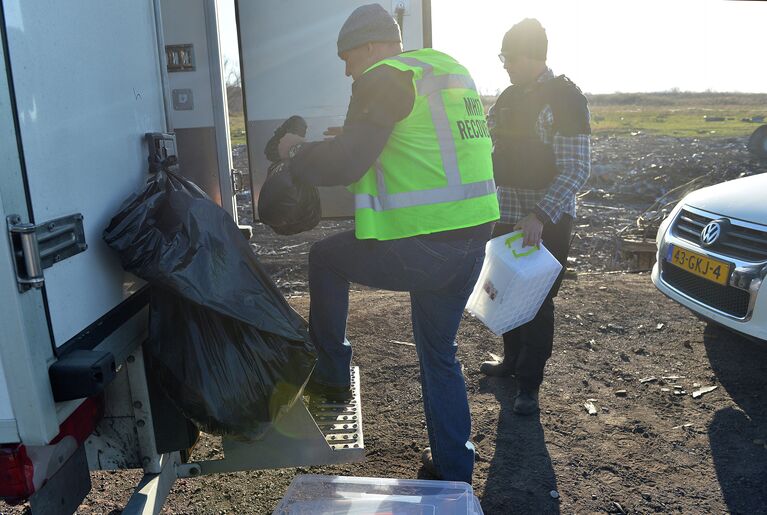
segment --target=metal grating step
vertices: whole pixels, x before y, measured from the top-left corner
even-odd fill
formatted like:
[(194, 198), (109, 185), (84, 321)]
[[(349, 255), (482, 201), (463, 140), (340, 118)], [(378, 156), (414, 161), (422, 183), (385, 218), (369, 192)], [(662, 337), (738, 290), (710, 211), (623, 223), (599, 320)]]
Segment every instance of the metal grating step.
[(224, 437), (222, 443), (225, 458), (180, 465), (177, 470), (180, 477), (184, 477), (245, 470), (335, 464), (357, 462), (365, 459), (358, 367), (351, 369), (353, 396), (350, 402), (341, 404), (322, 401), (306, 403), (307, 397), (301, 398), (287, 411), (260, 440), (244, 442)]
[(349, 403), (342, 403), (328, 402), (321, 398), (314, 399), (310, 397), (307, 407), (328, 444), (335, 451), (364, 450), (364, 443), (362, 427), (362, 416), (359, 380), (359, 367), (353, 367), (350, 371), (353, 396)]

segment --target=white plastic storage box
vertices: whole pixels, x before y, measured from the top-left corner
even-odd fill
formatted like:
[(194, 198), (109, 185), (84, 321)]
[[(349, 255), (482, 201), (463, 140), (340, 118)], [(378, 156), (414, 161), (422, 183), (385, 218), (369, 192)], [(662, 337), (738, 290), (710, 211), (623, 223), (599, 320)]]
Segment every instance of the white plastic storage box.
[(376, 514), (398, 515), (482, 515), (482, 509), (469, 484), (461, 482), (332, 476), (314, 475), (299, 475), (294, 478), (285, 496), (272, 515), (370, 515)]
[(545, 247), (522, 247), (523, 235), (521, 231), (511, 233), (494, 238), (487, 243), (485, 260), (475, 287), (467, 303), (466, 309), (480, 320), (496, 335), (500, 335), (532, 320), (535, 316), (562, 269), (561, 265)]

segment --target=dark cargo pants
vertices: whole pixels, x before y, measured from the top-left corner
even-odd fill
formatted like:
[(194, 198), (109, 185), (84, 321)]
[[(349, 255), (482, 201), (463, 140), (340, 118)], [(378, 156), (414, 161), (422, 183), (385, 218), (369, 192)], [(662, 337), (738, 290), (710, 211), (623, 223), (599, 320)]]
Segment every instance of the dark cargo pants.
[[(562, 265), (563, 269), (533, 320), (508, 332), (503, 334), (504, 350), (504, 364), (510, 364), (521, 390), (533, 390), (542, 384), (545, 365), (552, 353), (554, 333), (554, 304), (553, 299), (557, 294), (566, 268), (572, 231), (573, 219), (568, 215), (564, 215), (557, 224), (545, 224), (542, 237), (544, 245)], [(513, 225), (505, 224), (496, 224), (492, 237), (499, 236), (513, 231)]]

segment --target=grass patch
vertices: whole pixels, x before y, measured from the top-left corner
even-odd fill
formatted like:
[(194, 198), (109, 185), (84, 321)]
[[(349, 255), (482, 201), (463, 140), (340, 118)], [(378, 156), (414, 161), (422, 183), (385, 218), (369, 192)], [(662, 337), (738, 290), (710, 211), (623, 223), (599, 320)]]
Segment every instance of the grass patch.
[[(593, 133), (599, 135), (629, 135), (639, 132), (661, 136), (684, 137), (741, 137), (750, 135), (760, 124), (741, 120), (767, 114), (767, 106), (719, 105), (709, 105), (689, 107), (677, 107), (642, 105), (592, 105), (591, 109)], [(706, 121), (713, 118), (719, 121)]]
[(246, 138), (244, 116), (243, 112), (235, 114), (229, 113), (230, 137), (232, 146), (242, 145), (246, 144)]
[[(592, 129), (594, 134), (624, 136), (639, 133), (676, 137), (712, 137), (721, 138), (750, 136), (763, 122), (749, 122), (741, 120), (761, 116), (767, 116), (767, 94), (729, 93), (710, 93), (674, 92), (653, 93), (621, 93), (598, 95), (587, 94), (592, 117)], [(487, 110), (495, 101), (497, 96), (485, 95), (481, 98)], [(707, 118), (720, 118), (722, 121), (707, 121)]]

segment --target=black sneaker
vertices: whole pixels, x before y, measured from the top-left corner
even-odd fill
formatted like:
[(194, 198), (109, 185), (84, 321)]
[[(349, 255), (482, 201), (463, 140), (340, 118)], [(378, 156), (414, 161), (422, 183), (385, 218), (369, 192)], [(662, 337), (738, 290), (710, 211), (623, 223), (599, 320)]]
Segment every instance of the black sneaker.
[(480, 372), (488, 376), (495, 377), (511, 377), (514, 373), (513, 368), (507, 365), (503, 362), (493, 360), (483, 362), (480, 366)]
[(352, 400), (354, 396), (354, 392), (350, 386), (333, 386), (315, 383), (310, 380), (304, 388), (304, 393), (308, 395), (312, 400), (321, 399), (327, 402), (334, 403), (345, 404)]
[(525, 416), (534, 414), (539, 412), (539, 389), (536, 388), (531, 390), (520, 390), (514, 400), (513, 411), (516, 414)]
[(279, 142), (286, 133), (295, 134), (304, 138), (307, 131), (307, 123), (301, 116), (295, 115), (289, 118), (275, 130), (274, 135), (270, 138), (265, 147), (264, 152), (268, 160), (273, 163), (281, 161), (278, 150), (278, 146)]

